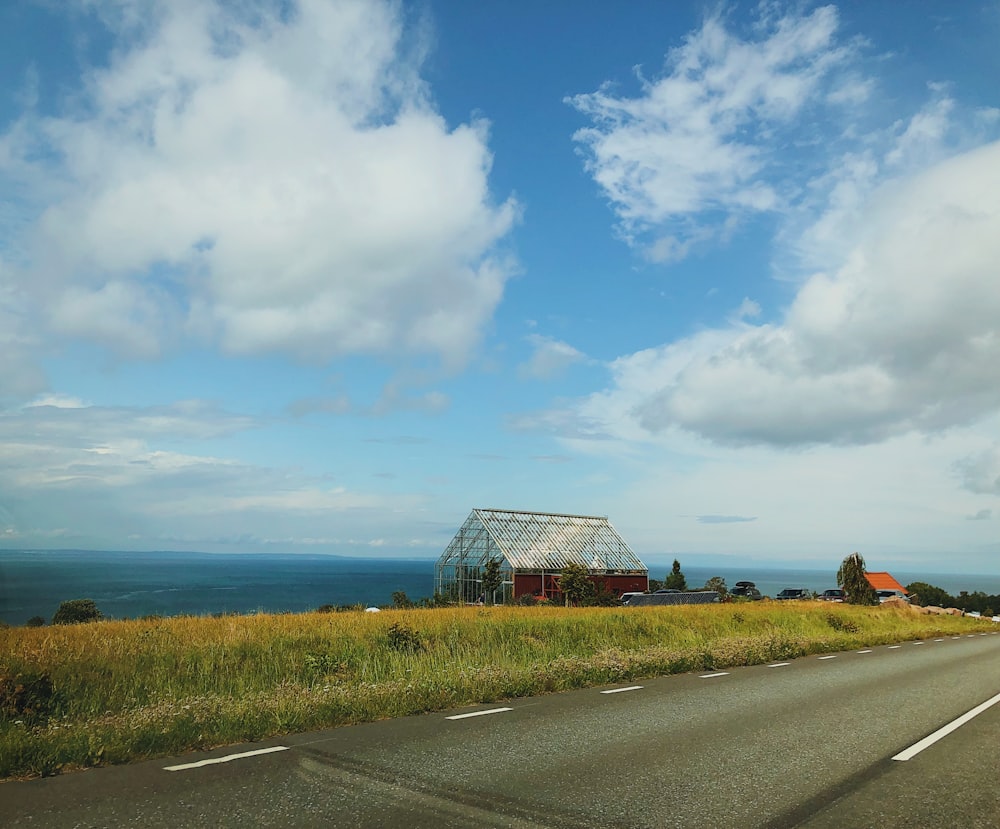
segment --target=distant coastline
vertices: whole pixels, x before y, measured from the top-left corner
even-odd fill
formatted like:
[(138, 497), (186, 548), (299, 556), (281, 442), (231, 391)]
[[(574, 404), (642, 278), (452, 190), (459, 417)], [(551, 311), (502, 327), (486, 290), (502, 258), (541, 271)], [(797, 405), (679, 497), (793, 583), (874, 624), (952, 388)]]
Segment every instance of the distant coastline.
[[(328, 553), (227, 553), (152, 551), (0, 550), (0, 620), (19, 626), (35, 615), (49, 620), (62, 600), (91, 597), (106, 616), (117, 618), (164, 615), (265, 612), (304, 612), (325, 605), (389, 605), (394, 591), (404, 591), (411, 600), (433, 595), (435, 558), (360, 558)], [(689, 587), (697, 587), (713, 576), (722, 576), (730, 587), (738, 580), (753, 580), (765, 595), (773, 595), (787, 586), (819, 591), (835, 586), (836, 569), (770, 568), (753, 565), (706, 566), (687, 563), (679, 556)], [(923, 580), (957, 596), (962, 591), (1000, 594), (1000, 575), (940, 574), (891, 570), (902, 584)], [(667, 568), (659, 557), (649, 565), (651, 578), (664, 578)]]

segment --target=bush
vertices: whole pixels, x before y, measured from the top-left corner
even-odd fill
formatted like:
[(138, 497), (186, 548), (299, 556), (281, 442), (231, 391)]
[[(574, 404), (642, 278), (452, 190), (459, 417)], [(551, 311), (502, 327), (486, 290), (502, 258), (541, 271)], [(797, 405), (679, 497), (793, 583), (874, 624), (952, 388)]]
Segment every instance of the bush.
[(43, 626), (47, 623), (44, 618), (36, 615), (28, 619), (26, 623), (25, 623), (27, 627), (39, 627)]
[(395, 623), (388, 628), (387, 637), (387, 645), (395, 651), (414, 653), (423, 651), (425, 646), (418, 633), (408, 626), (399, 623)]
[(104, 617), (98, 609), (92, 599), (77, 599), (62, 602), (52, 619), (52, 625), (83, 623), (97, 621)]
[(855, 622), (849, 619), (843, 618), (833, 613), (827, 614), (827, 623), (835, 630), (840, 632), (855, 633), (860, 632), (860, 626)]
[(12, 676), (0, 676), (0, 720), (32, 720), (43, 719), (53, 712), (57, 698), (51, 679), (48, 674), (19, 673)]

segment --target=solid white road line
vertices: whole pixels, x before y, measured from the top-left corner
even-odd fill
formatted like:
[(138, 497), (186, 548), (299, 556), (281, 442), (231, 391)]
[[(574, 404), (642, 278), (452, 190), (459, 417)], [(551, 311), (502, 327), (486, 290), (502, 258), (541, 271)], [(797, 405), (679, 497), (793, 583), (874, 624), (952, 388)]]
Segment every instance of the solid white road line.
[(1000, 702), (1000, 693), (971, 710), (898, 754), (892, 757), (893, 760), (902, 761), (907, 761), (969, 721), (987, 709)]
[(643, 686), (631, 686), (618, 688), (614, 689), (604, 690), (599, 693), (603, 694), (612, 694), (631, 691), (643, 689)]
[(702, 675), (698, 678), (712, 678), (724, 676), (728, 675), (728, 672), (718, 672), (714, 673)]
[(825, 656), (821, 656), (817, 658), (820, 660), (826, 660), (833, 659), (837, 658), (837, 655), (827, 655)]
[(770, 664), (766, 667), (771, 668), (776, 668), (786, 666), (790, 664), (791, 663), (785, 662), (781, 662), (779, 663)]
[(444, 719), (450, 720), (458, 720), (511, 711), (514, 709), (507, 707), (492, 709), (484, 710), (462, 714), (449, 716)]
[(210, 765), (225, 763), (235, 760), (282, 751), (289, 750), (289, 747), (283, 746), (272, 747), (219, 757), (186, 764), (164, 767), (164, 770), (172, 772), (202, 767)]

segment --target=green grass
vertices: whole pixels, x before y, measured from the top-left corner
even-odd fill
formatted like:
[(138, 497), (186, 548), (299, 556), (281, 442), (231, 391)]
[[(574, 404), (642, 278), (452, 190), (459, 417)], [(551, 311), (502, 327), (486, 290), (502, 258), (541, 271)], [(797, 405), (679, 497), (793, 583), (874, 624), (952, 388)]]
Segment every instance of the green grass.
[[(51, 627), (0, 629), (0, 778), (48, 775), (69, 769), (129, 761), (293, 732), (400, 716), (470, 704), (696, 670), (710, 670), (941, 635), (992, 629), (993, 622), (968, 618), (918, 615), (909, 609), (869, 608), (813, 603), (736, 603), (707, 606), (566, 609), (510, 607), (231, 617), (181, 617), (150, 621), (125, 621)], [(28, 687), (35, 689), (37, 699), (25, 701)]]

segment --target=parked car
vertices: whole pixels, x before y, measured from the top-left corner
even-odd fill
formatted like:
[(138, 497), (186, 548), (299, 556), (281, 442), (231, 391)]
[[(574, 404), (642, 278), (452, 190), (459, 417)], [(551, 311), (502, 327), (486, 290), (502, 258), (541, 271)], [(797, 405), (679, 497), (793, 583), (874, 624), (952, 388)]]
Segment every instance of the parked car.
[(621, 594), (620, 599), (623, 605), (628, 605), (633, 597), (638, 596), (644, 595), (643, 592), (626, 592)]
[(844, 602), (847, 598), (846, 592), (841, 589), (826, 589), (819, 597), (820, 600), (835, 602)]
[(776, 600), (806, 600), (811, 599), (812, 595), (811, 591), (803, 588), (786, 588), (782, 590), (775, 596)]
[(752, 600), (759, 600), (763, 598), (761, 593), (756, 587), (754, 582), (750, 581), (737, 581), (729, 595), (735, 598), (744, 598)]
[(897, 590), (884, 589), (875, 591), (880, 603), (883, 603), (890, 600), (895, 600), (897, 599), (909, 603), (910, 600), (908, 596), (901, 591)]

